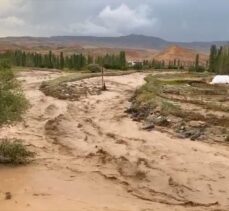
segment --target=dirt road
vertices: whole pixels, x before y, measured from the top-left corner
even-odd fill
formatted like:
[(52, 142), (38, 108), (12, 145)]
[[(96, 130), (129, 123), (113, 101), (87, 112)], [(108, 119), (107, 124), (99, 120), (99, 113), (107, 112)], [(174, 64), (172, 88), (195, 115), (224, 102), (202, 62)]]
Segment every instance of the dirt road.
[[(218, 211), (229, 210), (229, 152), (228, 147), (219, 145), (211, 145), (204, 143), (178, 139), (157, 131), (148, 132), (141, 129), (141, 124), (132, 121), (124, 111), (128, 108), (129, 104), (128, 100), (138, 86), (144, 83), (144, 74), (138, 73), (124, 76), (106, 77), (108, 90), (100, 95), (87, 96), (76, 102), (64, 101), (45, 96), (38, 88), (42, 81), (58, 77), (61, 73), (41, 72), (37, 71), (20, 73), (19, 78), (22, 82), (24, 91), (32, 106), (25, 116), (24, 121), (13, 126), (0, 128), (0, 137), (16, 137), (24, 140), (26, 145), (37, 154), (34, 163), (27, 166), (14, 168), (0, 166), (1, 177), (0, 188), (0, 210), (7, 211), (74, 211), (78, 210), (93, 211), (181, 211), (185, 210), (192, 211)], [(83, 80), (84, 84), (97, 85), (101, 80), (97, 78)], [(10, 192), (13, 197), (9, 200), (5, 200), (5, 192)]]

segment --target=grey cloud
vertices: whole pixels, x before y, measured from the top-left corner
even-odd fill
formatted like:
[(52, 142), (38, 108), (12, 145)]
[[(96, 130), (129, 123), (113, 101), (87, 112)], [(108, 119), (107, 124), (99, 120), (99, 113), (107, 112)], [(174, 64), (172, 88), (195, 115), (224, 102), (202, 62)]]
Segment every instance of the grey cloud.
[(182, 41), (211, 40), (229, 40), (229, 26), (227, 23), (229, 19), (229, 0), (142, 0), (47, 0), (0, 0), (0, 21), (1, 27), (0, 36), (19, 36), (23, 35), (40, 36), (63, 35), (87, 35), (110, 36), (124, 35), (133, 33), (157, 36), (170, 40)]

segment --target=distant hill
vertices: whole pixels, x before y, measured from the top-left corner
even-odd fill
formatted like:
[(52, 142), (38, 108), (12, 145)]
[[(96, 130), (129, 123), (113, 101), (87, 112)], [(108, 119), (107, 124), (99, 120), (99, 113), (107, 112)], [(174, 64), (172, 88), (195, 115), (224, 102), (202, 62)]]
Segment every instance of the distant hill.
[[(191, 49), (185, 48), (175, 45), (173, 45), (154, 55), (154, 59), (167, 62), (171, 61), (178, 60), (189, 63), (195, 61), (195, 58), (197, 53), (196, 51)], [(205, 65), (208, 58), (208, 57), (206, 54), (200, 53), (199, 52), (200, 56), (200, 62)]]
[(106, 37), (84, 36), (64, 36), (42, 37), (10, 37), (0, 38), (0, 52), (4, 52), (7, 50), (14, 50), (18, 49), (30, 51), (34, 51), (42, 53), (46, 53), (50, 50), (57, 54), (63, 51), (65, 55), (69, 55), (73, 53), (79, 53), (88, 54), (94, 56), (104, 55), (108, 53), (112, 53), (114, 54), (118, 53), (122, 50), (126, 50), (127, 60), (153, 60), (151, 59), (163, 60), (167, 62), (176, 59), (184, 62), (191, 63), (195, 62), (195, 57), (198, 52), (200, 55), (200, 62), (204, 64), (206, 63), (211, 45), (216, 44), (217, 46), (229, 44), (229, 42), (218, 42), (220, 41), (212, 42), (175, 42), (167, 41), (157, 37), (141, 35), (136, 35), (132, 34), (132, 35), (116, 37)]
[(106, 47), (130, 48), (151, 49), (161, 49), (165, 47), (169, 44), (168, 42), (162, 39), (156, 37), (152, 37), (141, 35), (127, 35), (129, 36), (113, 37), (97, 37), (85, 36), (87, 37), (81, 36), (71, 36), (73, 37), (66, 36), (64, 37), (60, 36), (55, 37), (51, 37), (50, 40), (64, 43), (75, 42), (79, 43), (83, 45), (87, 44)]
[(50, 37), (50, 40), (65, 43), (76, 42), (80, 44), (87, 44), (106, 47), (130, 48), (141, 49), (155, 49), (160, 50), (172, 45), (178, 45), (187, 48), (195, 49), (199, 51), (203, 51), (208, 52), (211, 46), (211, 45), (215, 44), (218, 46), (229, 44), (229, 41), (225, 41), (205, 42), (177, 42), (167, 41), (163, 39), (157, 37), (141, 35), (132, 34), (127, 36), (113, 37), (104, 37), (82, 36), (60, 36)]
[(139, 35), (132, 34), (132, 35), (116, 37), (106, 37), (84, 36), (64, 36), (42, 37), (14, 37), (0, 38), (0, 48), (2, 44), (17, 47), (29, 47), (27, 48), (34, 47), (52, 47), (50, 46), (56, 47), (67, 46), (65, 47), (74, 46), (78, 46), (78, 47), (82, 46), (99, 47), (115, 48), (144, 49), (151, 49), (160, 50), (172, 45), (178, 45), (182, 47), (194, 49), (200, 51), (208, 52), (212, 44), (220, 45), (224, 45), (229, 43), (229, 42), (225, 41), (225, 42), (221, 41), (211, 42), (192, 42), (188, 43), (182, 42), (173, 42), (164, 40), (160, 38), (151, 36)]

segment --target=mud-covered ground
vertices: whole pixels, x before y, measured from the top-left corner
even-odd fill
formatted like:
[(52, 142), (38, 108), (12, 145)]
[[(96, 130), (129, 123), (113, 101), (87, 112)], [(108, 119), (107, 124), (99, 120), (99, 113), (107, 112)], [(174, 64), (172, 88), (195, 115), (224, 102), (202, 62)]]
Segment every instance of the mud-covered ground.
[[(148, 131), (142, 130), (142, 125), (132, 120), (125, 112), (130, 106), (129, 100), (136, 88), (142, 85), (146, 74), (138, 73), (122, 76), (106, 77), (106, 83), (108, 90), (98, 95), (92, 95), (88, 94), (76, 101), (59, 100), (45, 95), (38, 89), (42, 81), (61, 76), (61, 73), (43, 72), (21, 72), (18, 77), (22, 82), (25, 93), (32, 106), (24, 117), (24, 121), (15, 125), (0, 129), (0, 137), (17, 138), (24, 139), (24, 144), (37, 153), (34, 162), (27, 166), (14, 168), (0, 166), (1, 175), (0, 192), (0, 210), (8, 211), (45, 210), (54, 210), (69, 211), (82, 210), (93, 211), (97, 210), (116, 211), (121, 210), (152, 211), (156, 210), (169, 211), (216, 211), (229, 210), (229, 153), (228, 146), (198, 142), (191, 142), (187, 139), (176, 138), (156, 130)], [(100, 84), (100, 78), (92, 78), (76, 83), (87, 84)]]
[(137, 90), (131, 100), (132, 104), (128, 111), (134, 120), (143, 122), (143, 128), (150, 130), (155, 128), (155, 126), (163, 131), (169, 132), (180, 138), (189, 138), (193, 141), (220, 142), (223, 144), (228, 144), (229, 138), (229, 87), (227, 84), (223, 85), (213, 85), (209, 83), (211, 81), (211, 77), (205, 73), (204, 74), (196, 73), (175, 73), (169, 76), (157, 74), (153, 76), (149, 74), (145, 79), (147, 83)]

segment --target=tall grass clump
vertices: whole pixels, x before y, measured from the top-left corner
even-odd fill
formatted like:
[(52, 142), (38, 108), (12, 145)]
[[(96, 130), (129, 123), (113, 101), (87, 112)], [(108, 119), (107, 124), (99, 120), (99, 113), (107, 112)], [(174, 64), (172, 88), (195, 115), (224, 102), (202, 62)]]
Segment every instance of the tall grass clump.
[(30, 152), (21, 142), (21, 140), (16, 139), (12, 140), (6, 139), (2, 139), (4, 140), (0, 140), (0, 163), (3, 164), (9, 164), (16, 165), (25, 164), (29, 162), (31, 157), (35, 156), (34, 155), (34, 153)]

